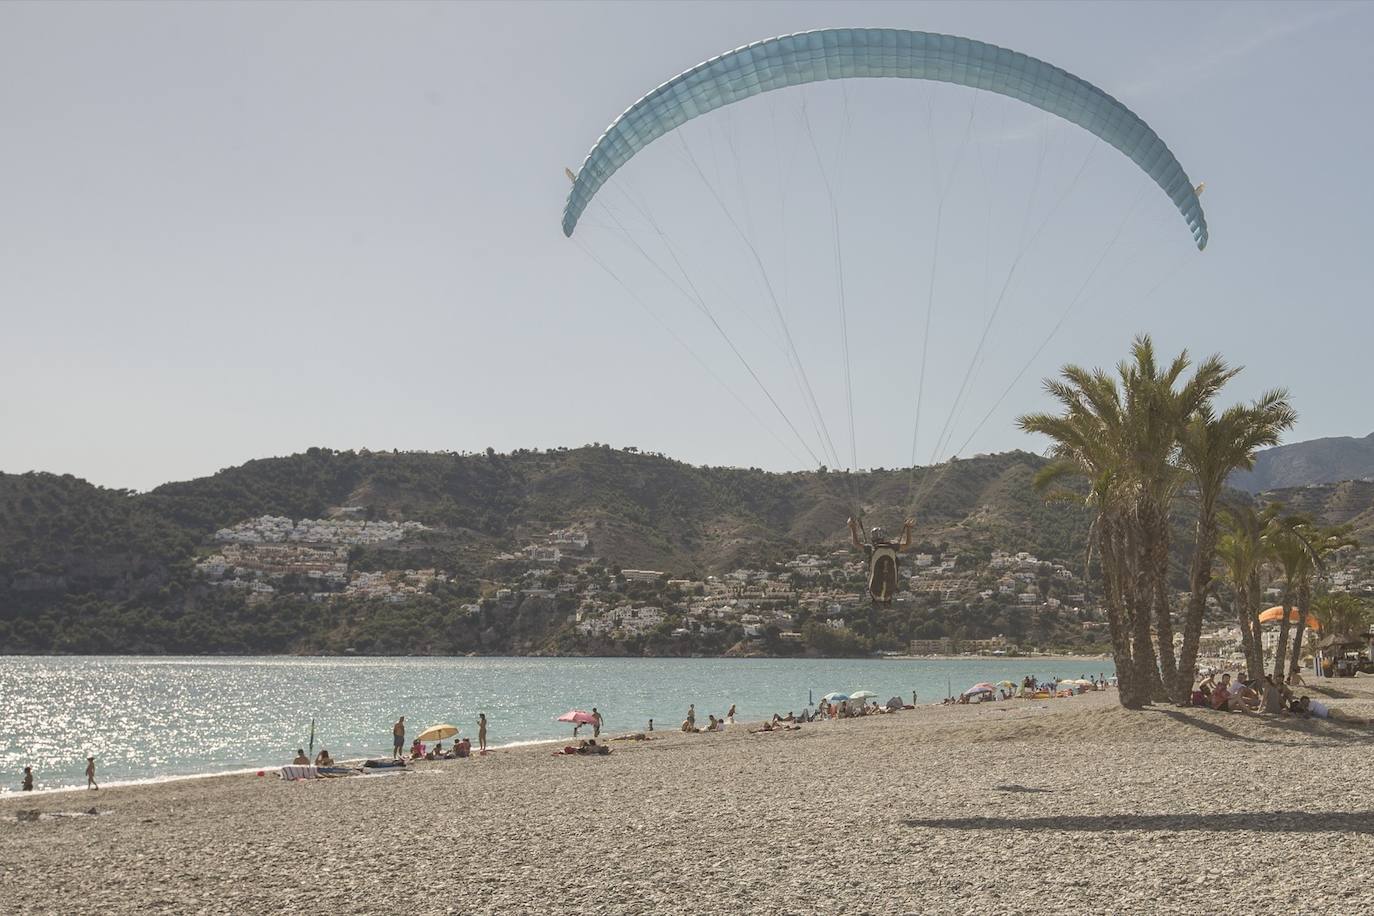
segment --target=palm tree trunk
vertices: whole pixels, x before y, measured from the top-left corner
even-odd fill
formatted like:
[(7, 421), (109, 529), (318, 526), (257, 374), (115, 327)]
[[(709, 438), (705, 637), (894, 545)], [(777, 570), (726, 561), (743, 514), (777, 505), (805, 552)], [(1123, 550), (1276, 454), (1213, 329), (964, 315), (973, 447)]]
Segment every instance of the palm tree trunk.
[(1161, 679), (1161, 690), (1158, 699), (1168, 702), (1178, 678), (1178, 668), (1174, 645), (1174, 634), (1172, 618), (1172, 603), (1168, 579), (1168, 567), (1169, 563), (1167, 521), (1156, 513), (1150, 546), (1150, 560), (1152, 580), (1153, 605), (1158, 646), (1158, 656)]
[(1261, 589), (1258, 573), (1253, 573), (1247, 582), (1241, 598), (1241, 625), (1250, 631), (1250, 654), (1247, 658), (1247, 668), (1251, 679), (1262, 679), (1264, 672), (1264, 660), (1263, 631), (1258, 619)]
[[(1180, 661), (1174, 685), (1174, 700), (1182, 705), (1189, 702), (1193, 683), (1196, 678), (1197, 658), (1207, 598), (1211, 588), (1216, 539), (1215, 509), (1205, 504), (1200, 507), (1196, 539), (1190, 573), (1190, 590), (1188, 610), (1185, 619)], [(1249, 629), (1242, 624), (1242, 640), (1249, 660)]]
[(1310, 579), (1305, 576), (1298, 582), (1297, 595), (1297, 615), (1296, 628), (1293, 635), (1290, 665), (1290, 672), (1297, 672), (1300, 667), (1302, 644), (1302, 638), (1304, 631), (1306, 618), (1309, 612), (1310, 604)]
[(1274, 672), (1273, 676), (1276, 682), (1282, 684), (1286, 675), (1285, 666), (1290, 628), (1289, 619), (1292, 613), (1293, 599), (1293, 590), (1291, 581), (1285, 581), (1282, 607), (1283, 611), (1276, 648)]
[(1131, 644), (1131, 628), (1125, 612), (1123, 597), (1124, 572), (1118, 522), (1105, 513), (1098, 518), (1098, 550), (1103, 582), (1103, 600), (1108, 622), (1118, 683), (1118, 697), (1122, 706), (1129, 709), (1139, 709), (1148, 702), (1138, 687)]
[(1126, 561), (1129, 567), (1129, 579), (1131, 586), (1126, 602), (1132, 622), (1134, 671), (1138, 680), (1138, 688), (1147, 703), (1167, 698), (1160, 676), (1157, 657), (1153, 643), (1150, 624), (1153, 606), (1154, 580), (1150, 555), (1143, 541), (1138, 520), (1134, 520), (1126, 525)]

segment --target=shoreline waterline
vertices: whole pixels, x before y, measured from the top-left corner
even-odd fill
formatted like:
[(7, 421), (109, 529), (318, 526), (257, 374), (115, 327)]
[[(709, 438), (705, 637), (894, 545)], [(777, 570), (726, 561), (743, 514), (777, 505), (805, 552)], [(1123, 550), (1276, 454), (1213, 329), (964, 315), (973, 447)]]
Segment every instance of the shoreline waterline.
[(270, 768), (289, 763), (298, 748), (328, 749), (336, 761), (390, 756), (392, 723), (406, 715), (407, 740), (434, 723), (454, 724), (463, 738), (477, 739), (477, 713), (486, 713), (492, 749), (565, 739), (572, 729), (554, 720), (569, 709), (601, 709), (604, 735), (643, 731), (653, 719), (658, 731), (676, 730), (692, 703), (701, 723), (736, 706), (737, 721), (754, 721), (811, 708), (828, 692), (870, 691), (879, 702), (930, 703), (982, 681), (1112, 674), (1110, 660), (1046, 656), (883, 659), (372, 658), (55, 656), (0, 656), (0, 681), (6, 684), (7, 715), (0, 723), (0, 784), (17, 792), (22, 767), (33, 765), (36, 785), (43, 789), (84, 788), (85, 756), (95, 755), (101, 785)]

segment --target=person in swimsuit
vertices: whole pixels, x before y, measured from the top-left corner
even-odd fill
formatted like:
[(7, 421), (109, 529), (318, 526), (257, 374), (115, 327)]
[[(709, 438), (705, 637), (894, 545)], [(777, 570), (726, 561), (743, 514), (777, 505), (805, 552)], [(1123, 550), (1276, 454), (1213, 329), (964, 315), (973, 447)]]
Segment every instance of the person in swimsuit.
[(479, 730), (479, 751), (485, 754), (487, 747), (487, 721), (484, 713), (479, 713), (479, 718), (478, 722)]
[(98, 790), (99, 786), (96, 782), (96, 766), (94, 756), (88, 756), (85, 774), (87, 778), (87, 789)]
[(405, 735), (405, 717), (401, 716), (393, 727), (393, 759), (400, 758), (403, 756), (404, 741)]
[(863, 551), (869, 563), (869, 593), (875, 602), (889, 605), (898, 589), (898, 555), (910, 549), (914, 520), (909, 518), (904, 521), (902, 540), (896, 543), (886, 539), (884, 529), (877, 527), (873, 528), (868, 542), (862, 541), (860, 525), (851, 517), (848, 522), (852, 542), (855, 548)]

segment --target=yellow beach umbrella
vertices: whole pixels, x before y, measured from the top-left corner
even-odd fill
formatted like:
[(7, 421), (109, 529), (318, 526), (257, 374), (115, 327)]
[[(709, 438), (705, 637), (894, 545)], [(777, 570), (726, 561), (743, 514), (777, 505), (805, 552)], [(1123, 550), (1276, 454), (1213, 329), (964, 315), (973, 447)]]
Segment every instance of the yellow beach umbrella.
[(460, 732), (458, 728), (450, 724), (439, 724), (430, 726), (418, 735), (415, 740), (425, 743), (445, 740), (457, 735)]

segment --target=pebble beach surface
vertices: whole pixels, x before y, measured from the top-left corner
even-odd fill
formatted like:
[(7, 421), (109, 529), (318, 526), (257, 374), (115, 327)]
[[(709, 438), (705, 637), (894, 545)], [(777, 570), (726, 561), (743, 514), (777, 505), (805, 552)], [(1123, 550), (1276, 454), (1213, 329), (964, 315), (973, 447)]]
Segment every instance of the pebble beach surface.
[[(294, 782), (240, 775), (0, 800), (0, 899), (12, 913), (779, 913), (1261, 913), (1374, 912), (1374, 730), (1364, 724), (1162, 708), (1125, 713), (1110, 690), (1068, 699), (933, 708), (754, 735), (743, 722), (724, 734), (655, 733), (652, 742), (614, 741), (610, 757), (553, 757), (550, 745), (505, 749), (480, 758), (419, 764), (405, 775)], [(1362, 676), (1306, 691), (1355, 716), (1374, 716), (1374, 678)]]

